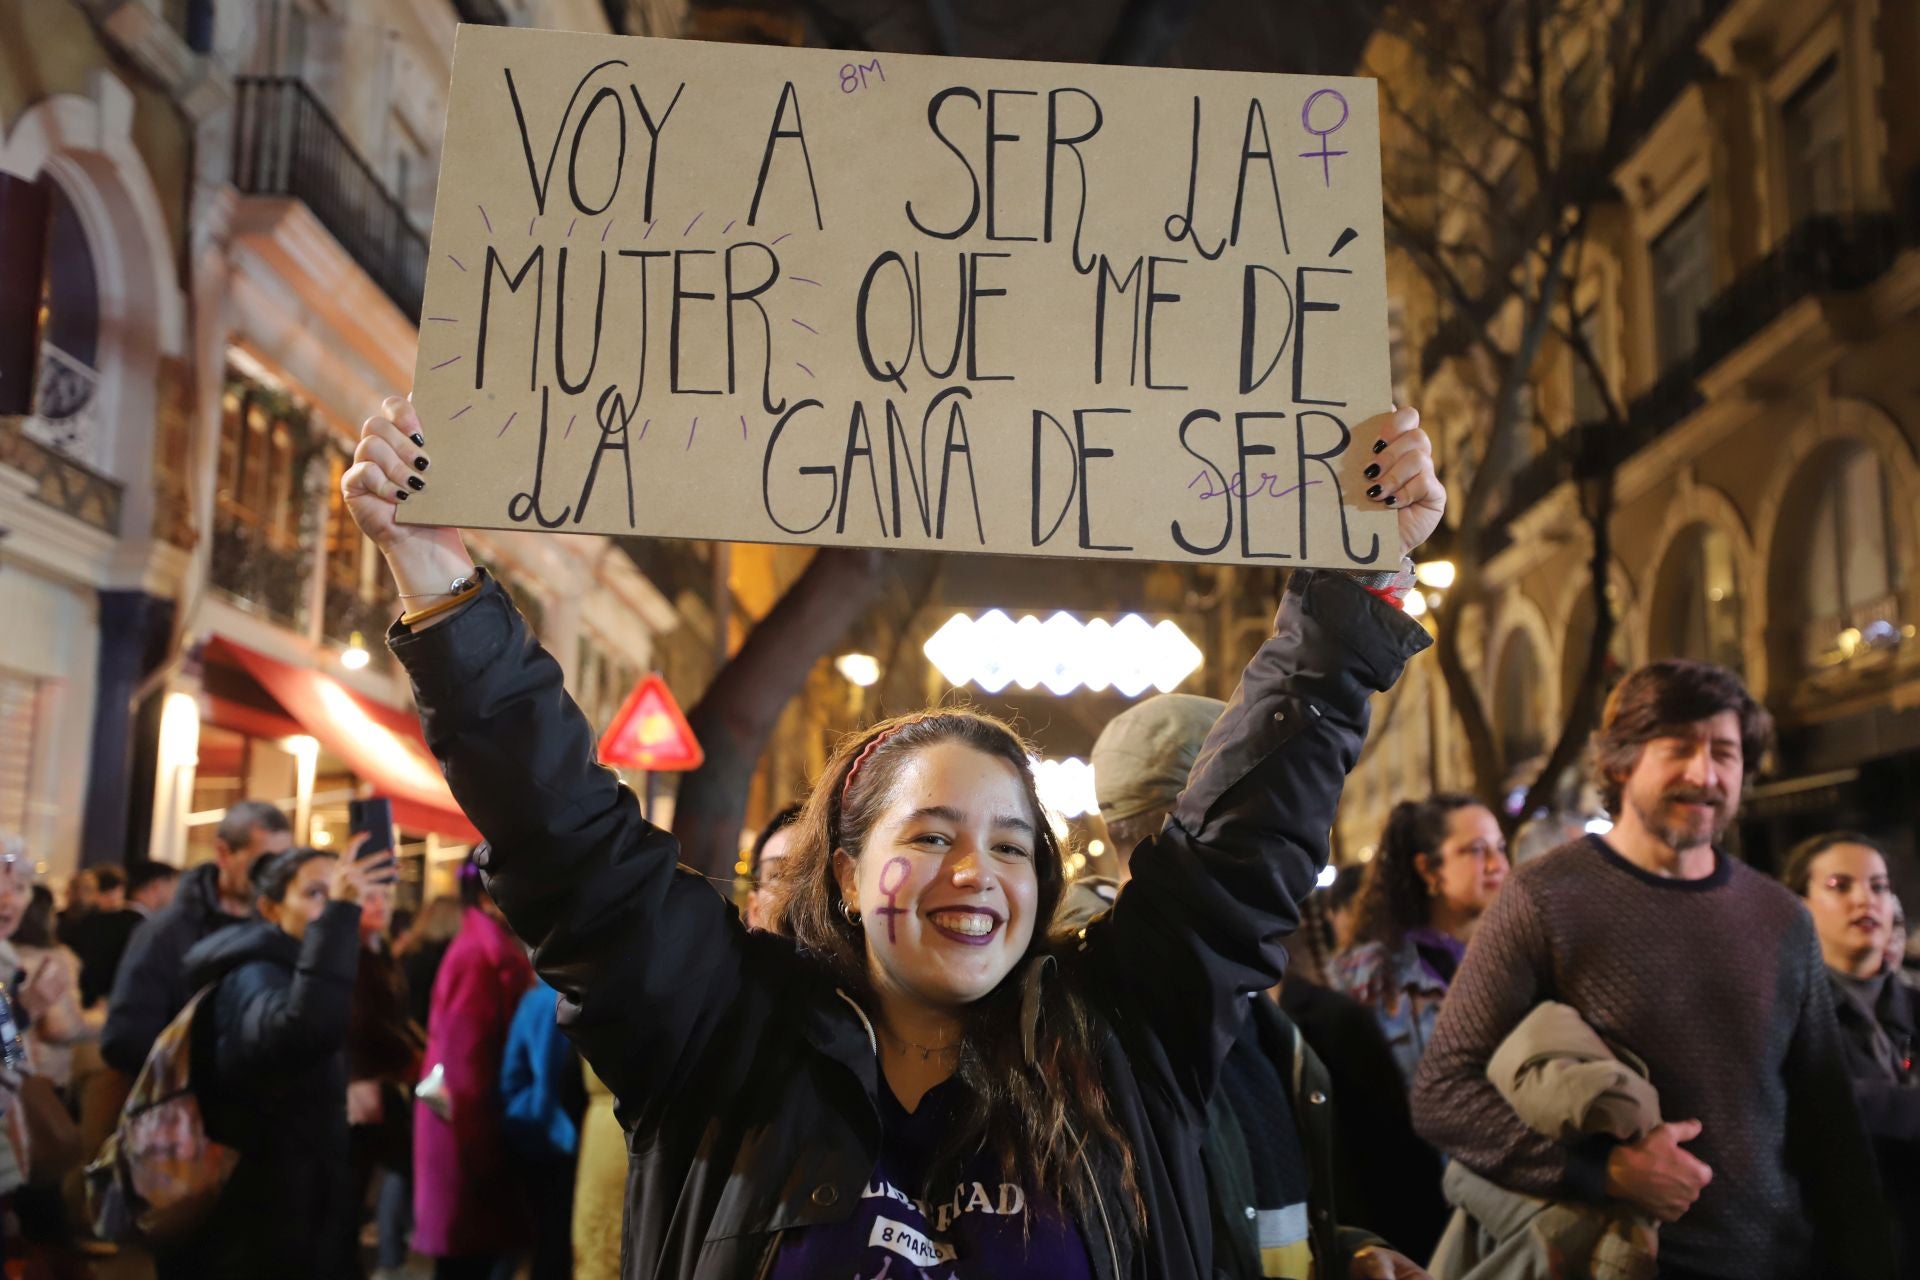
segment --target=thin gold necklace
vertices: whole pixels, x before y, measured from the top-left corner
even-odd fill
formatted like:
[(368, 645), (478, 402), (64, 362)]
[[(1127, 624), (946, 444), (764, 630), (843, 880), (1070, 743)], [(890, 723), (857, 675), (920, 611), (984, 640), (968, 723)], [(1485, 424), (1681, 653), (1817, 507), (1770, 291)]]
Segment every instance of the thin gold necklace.
[(953, 1045), (939, 1046), (928, 1046), (909, 1040), (888, 1028), (883, 1026), (879, 1029), (884, 1037), (905, 1049), (910, 1048), (919, 1052), (922, 1061), (928, 1061), (936, 1053), (944, 1055), (951, 1053), (958, 1053), (962, 1043), (957, 1041)]

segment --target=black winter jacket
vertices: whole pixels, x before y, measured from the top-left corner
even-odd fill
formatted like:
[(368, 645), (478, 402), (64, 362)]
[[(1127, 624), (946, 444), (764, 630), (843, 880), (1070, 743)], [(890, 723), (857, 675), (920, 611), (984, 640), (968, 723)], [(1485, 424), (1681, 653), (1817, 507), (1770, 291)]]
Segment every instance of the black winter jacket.
[(1875, 1008), (1867, 1011), (1842, 980), (1828, 971), (1843, 1052), (1863, 1126), (1874, 1147), (1883, 1189), (1893, 1222), (1902, 1275), (1920, 1274), (1920, 1069), (1915, 1060), (1920, 1048), (1920, 1019), (1916, 1019), (1915, 996), (1895, 971), (1885, 982)]
[(210, 1137), (239, 1150), (240, 1159), (210, 1217), (190, 1239), (161, 1258), (162, 1274), (221, 1280), (335, 1280), (354, 1275), (358, 1215), (351, 1188), (346, 1100), (348, 1027), (359, 949), (359, 906), (332, 901), (299, 941), (261, 920), (218, 932), (187, 956), (187, 979), (193, 989), (219, 984), (196, 1018), (194, 1082)]
[(137, 1075), (158, 1035), (188, 1001), (194, 989), (187, 981), (185, 962), (188, 952), (206, 937), (240, 921), (220, 908), (217, 865), (207, 862), (182, 874), (172, 903), (136, 928), (122, 957), (112, 986), (107, 1020), (102, 1033), (101, 1050), (105, 1062), (130, 1076)]
[[(494, 582), (442, 624), (415, 633), (396, 626), (389, 643), (411, 674), (427, 737), (461, 806), (488, 840), (488, 887), (545, 979), (561, 992), (560, 1021), (617, 1100), (630, 1141), (624, 1276), (749, 1280), (766, 1272), (784, 1232), (847, 1218), (878, 1159), (880, 1137), (874, 1031), (859, 1006), (781, 936), (751, 931), (699, 874), (675, 866), (675, 841), (643, 820), (635, 796), (595, 762), (595, 734), (563, 690), (560, 666), (540, 648), (499, 585)], [(1277, 983), (1301, 902), (1314, 886), (1342, 785), (1363, 741), (1370, 693), (1387, 688), (1428, 638), (1420, 628), (1340, 574), (1294, 573), (1270, 638), (1258, 651), (1206, 744), (1165, 833), (1133, 854), (1135, 888), (1059, 958), (1105, 1022), (1102, 1067), (1113, 1116), (1130, 1144), (1148, 1217), (1144, 1236), (1129, 1230), (1117, 1184), (1105, 1177), (1098, 1213), (1075, 1217), (1098, 1280), (1184, 1280), (1208, 1275), (1213, 1254), (1202, 1146), (1218, 1068), (1247, 1015), (1246, 995)]]

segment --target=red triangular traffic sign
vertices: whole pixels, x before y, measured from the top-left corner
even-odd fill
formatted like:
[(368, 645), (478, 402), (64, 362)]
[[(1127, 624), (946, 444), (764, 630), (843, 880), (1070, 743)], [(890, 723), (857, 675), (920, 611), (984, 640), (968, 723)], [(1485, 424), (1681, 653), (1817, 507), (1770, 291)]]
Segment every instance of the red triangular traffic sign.
[(613, 766), (653, 772), (684, 772), (698, 768), (704, 760), (703, 751), (672, 693), (659, 675), (651, 673), (642, 678), (624, 702), (599, 742), (600, 761)]

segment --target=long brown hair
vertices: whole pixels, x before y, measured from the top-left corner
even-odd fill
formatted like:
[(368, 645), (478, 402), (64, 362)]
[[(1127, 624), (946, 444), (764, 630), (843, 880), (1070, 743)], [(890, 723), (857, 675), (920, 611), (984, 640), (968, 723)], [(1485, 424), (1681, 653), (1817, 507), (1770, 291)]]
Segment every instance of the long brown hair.
[[(1026, 954), (993, 991), (967, 1007), (956, 1073), (970, 1099), (929, 1170), (929, 1186), (974, 1152), (991, 1151), (1008, 1180), (1022, 1179), (1088, 1220), (1102, 1211), (1091, 1168), (1097, 1161), (1115, 1174), (1125, 1189), (1135, 1227), (1144, 1227), (1145, 1213), (1132, 1152), (1112, 1116), (1099, 1063), (1099, 1030), (1087, 1002), (1049, 957), (1062, 945), (1047, 931), (1066, 885), (1062, 850), (1047, 821), (1036, 791), (1026, 743), (1003, 720), (969, 711), (942, 709), (888, 720), (844, 741), (823, 771), (793, 828), (788, 873), (779, 879), (777, 909), (788, 931), (808, 955), (872, 1007), (865, 933), (845, 913), (831, 854), (838, 848), (857, 858), (886, 807), (902, 767), (921, 751), (946, 743), (963, 745), (1014, 765), (1035, 822), (1036, 926)], [(1022, 1000), (1031, 983), (1039, 983), (1039, 1016), (1030, 1055)]]
[(1469, 795), (1440, 793), (1421, 800), (1400, 801), (1392, 808), (1375, 857), (1369, 862), (1357, 897), (1354, 942), (1378, 942), (1390, 951), (1398, 949), (1407, 931), (1429, 923), (1432, 897), (1416, 858), (1424, 853), (1432, 864), (1438, 864), (1451, 813), (1481, 803)]

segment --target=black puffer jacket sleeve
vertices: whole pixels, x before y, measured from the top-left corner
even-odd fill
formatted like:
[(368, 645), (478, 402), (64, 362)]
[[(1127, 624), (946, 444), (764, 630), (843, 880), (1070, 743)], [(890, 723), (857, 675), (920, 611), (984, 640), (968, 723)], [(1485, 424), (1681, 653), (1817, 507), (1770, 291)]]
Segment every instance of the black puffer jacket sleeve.
[(359, 945), (358, 930), (361, 909), (354, 903), (333, 901), (305, 931), (291, 976), (283, 965), (264, 958), (241, 964), (223, 979), (216, 994), (217, 1060), (221, 1079), (260, 1082), (297, 1078), (298, 1073), (345, 1049)]
[(678, 843), (645, 820), (633, 793), (596, 762), (595, 735), (564, 687), (560, 666), (539, 645), (497, 582), (489, 580), (479, 595), (445, 623), (414, 633), (396, 627), (389, 644), (411, 675), (427, 741), (443, 766), (454, 797), (488, 842), (485, 865), (488, 887), (517, 937), (531, 946), (535, 969), (562, 994), (558, 1018), (631, 1119), (681, 1088), (733, 1007), (744, 980), (746, 933), (735, 911), (701, 876), (677, 865)]
[(1431, 643), (1423, 629), (1340, 573), (1296, 571), (1276, 615), (1273, 634), (1256, 652), (1197, 760), (1166, 829), (1131, 858), (1132, 879), (1110, 912), (1087, 927), (1081, 956), (1089, 985), (1111, 1009), (1135, 1066), (1203, 1114), (1221, 1064), (1245, 1016), (1246, 994), (1278, 984), (1286, 958), (1281, 941), (1299, 925), (1299, 908), (1328, 858), (1327, 840), (1345, 779), (1366, 736), (1370, 696), (1393, 685), (1407, 659)]

